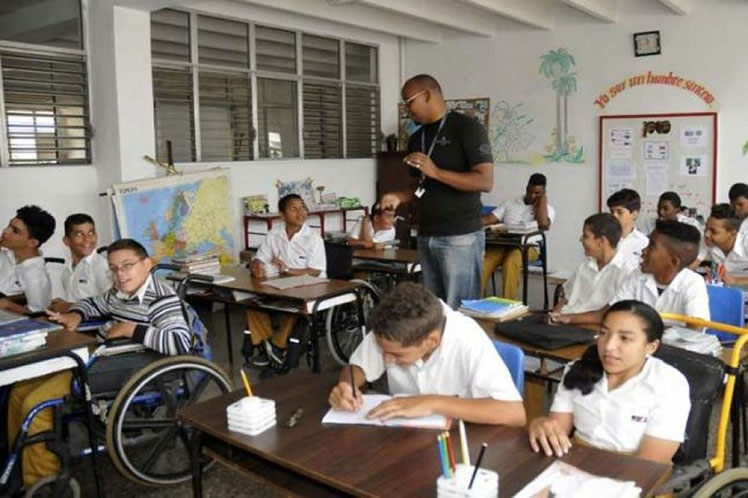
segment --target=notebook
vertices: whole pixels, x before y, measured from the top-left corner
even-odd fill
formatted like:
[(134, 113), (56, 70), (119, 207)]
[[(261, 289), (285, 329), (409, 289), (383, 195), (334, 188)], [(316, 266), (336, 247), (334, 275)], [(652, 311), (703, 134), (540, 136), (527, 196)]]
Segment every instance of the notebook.
[(25, 317), (23, 320), (17, 321), (0, 326), (0, 340), (7, 340), (15, 336), (21, 336), (61, 329), (63, 327), (57, 323), (36, 321)]
[(362, 408), (357, 412), (342, 411), (331, 409), (326, 413), (322, 420), (322, 424), (364, 425), (368, 425), (394, 427), (404, 427), (447, 430), (451, 427), (451, 419), (442, 415), (434, 414), (428, 416), (413, 418), (395, 418), (384, 421), (379, 419), (367, 419), (366, 416), (370, 411), (383, 402), (392, 399), (392, 396), (380, 394), (364, 394)]
[(267, 285), (275, 288), (281, 290), (297, 287), (316, 284), (325, 282), (328, 279), (306, 275), (301, 275), (299, 276), (295, 276), (276, 279), (263, 281), (263, 285)]

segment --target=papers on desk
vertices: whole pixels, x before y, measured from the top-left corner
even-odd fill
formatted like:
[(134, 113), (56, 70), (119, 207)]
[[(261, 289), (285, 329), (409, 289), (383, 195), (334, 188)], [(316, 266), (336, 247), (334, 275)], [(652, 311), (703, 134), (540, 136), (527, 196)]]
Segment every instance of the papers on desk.
[(295, 276), (276, 279), (263, 281), (262, 284), (270, 286), (280, 290), (322, 283), (327, 281), (327, 279), (308, 275), (301, 275), (299, 276)]
[(537, 231), (539, 229), (537, 221), (533, 221), (526, 223), (518, 223), (514, 224), (500, 223), (488, 226), (487, 229), (493, 232), (502, 232), (518, 234), (525, 234)]
[(16, 354), (20, 354), (45, 345), (47, 333), (52, 330), (57, 330), (62, 328), (59, 324), (47, 322), (42, 322), (26, 318), (24, 319), (5, 324), (0, 327), (0, 356), (8, 356)]
[(476, 300), (462, 300), (461, 305), (458, 311), (472, 317), (496, 320), (501, 321), (510, 320), (529, 312), (529, 308), (520, 301), (513, 300), (496, 297), (487, 297), (487, 298)]
[(612, 498), (638, 498), (641, 494), (641, 489), (632, 481), (623, 481), (592, 475), (564, 462), (557, 460), (522, 489), (514, 498), (532, 498), (550, 496), (557, 498), (597, 498), (601, 497)]
[(339, 411), (332, 409), (328, 410), (322, 420), (322, 424), (365, 425), (383, 426), (394, 427), (406, 427), (432, 429), (446, 430), (450, 428), (451, 424), (451, 419), (441, 415), (435, 414), (423, 417), (413, 418), (396, 418), (384, 421), (377, 419), (367, 419), (366, 416), (371, 410), (383, 402), (392, 399), (390, 395), (374, 394), (364, 394), (362, 408), (357, 412)]
[(700, 331), (682, 327), (673, 326), (665, 329), (662, 339), (662, 343), (672, 346), (688, 350), (693, 352), (715, 356), (721, 355), (722, 351), (722, 346), (716, 336)]

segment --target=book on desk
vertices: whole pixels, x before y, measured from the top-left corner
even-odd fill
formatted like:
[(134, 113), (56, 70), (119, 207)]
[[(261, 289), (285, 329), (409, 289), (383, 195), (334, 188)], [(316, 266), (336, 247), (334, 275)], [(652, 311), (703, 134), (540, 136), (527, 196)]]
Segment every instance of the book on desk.
[(23, 319), (4, 324), (0, 326), (0, 356), (8, 356), (27, 352), (42, 346), (46, 343), (46, 336), (49, 331), (61, 329), (63, 327), (56, 323), (39, 321), (28, 318)]
[(525, 223), (499, 223), (487, 226), (486, 230), (490, 233), (528, 234), (539, 231), (538, 222), (536, 221)]
[(462, 300), (461, 305), (458, 310), (464, 314), (473, 317), (501, 321), (511, 320), (529, 312), (529, 308), (521, 301), (512, 300), (493, 296), (482, 299), (474, 300)]

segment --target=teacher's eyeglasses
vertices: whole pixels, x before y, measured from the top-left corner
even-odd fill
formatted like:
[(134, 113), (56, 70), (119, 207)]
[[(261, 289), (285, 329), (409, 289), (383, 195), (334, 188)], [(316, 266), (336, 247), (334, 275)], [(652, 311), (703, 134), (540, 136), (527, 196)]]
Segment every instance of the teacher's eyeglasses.
[(427, 92), (427, 90), (423, 90), (418, 92), (412, 96), (406, 99), (401, 101), (401, 102), (404, 106), (409, 107), (416, 98), (423, 94)]

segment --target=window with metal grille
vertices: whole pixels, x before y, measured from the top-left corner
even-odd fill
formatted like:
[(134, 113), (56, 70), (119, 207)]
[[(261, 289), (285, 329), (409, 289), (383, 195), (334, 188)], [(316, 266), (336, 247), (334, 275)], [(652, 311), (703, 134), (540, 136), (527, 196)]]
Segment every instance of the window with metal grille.
[(249, 160), (253, 158), (253, 150), (254, 132), (251, 119), (250, 83), (248, 75), (241, 73), (214, 73), (203, 70), (199, 74), (200, 126), (201, 161), (240, 160)]
[(296, 35), (294, 32), (261, 26), (257, 25), (255, 30), (256, 62), (257, 70), (270, 72), (295, 74), (297, 69), (296, 62)]
[(194, 123), (194, 112), (192, 82), (192, 75), (189, 68), (165, 68), (153, 67), (153, 88), (156, 153), (158, 159), (163, 162), (167, 162), (168, 158), (167, 142), (171, 142), (173, 157), (174, 162), (191, 162), (196, 161)]
[(164, 60), (190, 63), (190, 36), (189, 13), (177, 11), (170, 9), (163, 9), (151, 13), (151, 55), (154, 60)]
[(380, 95), (378, 87), (346, 84), (346, 137), (347, 157), (355, 158), (362, 157), (370, 157), (376, 154), (380, 137), (381, 122), (380, 107)]
[(304, 79), (303, 86), (303, 133), (305, 158), (343, 158), (342, 137), (342, 93), (340, 84), (325, 82), (316, 82)]
[(258, 108), (259, 150), (261, 158), (277, 158), (298, 157), (298, 135), (297, 118), (298, 114), (296, 82), (292, 81), (263, 78), (258, 78)]
[(0, 54), (0, 68), (2, 75), (5, 134), (7, 139), (7, 163), (12, 166), (89, 164), (91, 160), (88, 94), (86, 64), (84, 56), (19, 54), (6, 52)]

